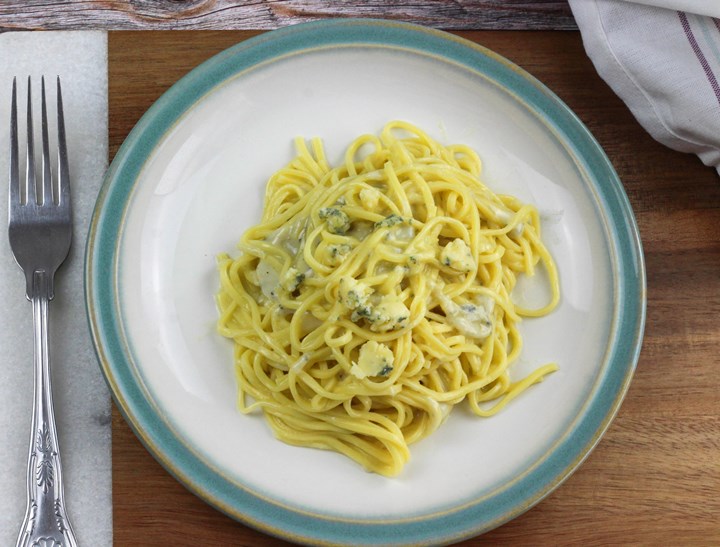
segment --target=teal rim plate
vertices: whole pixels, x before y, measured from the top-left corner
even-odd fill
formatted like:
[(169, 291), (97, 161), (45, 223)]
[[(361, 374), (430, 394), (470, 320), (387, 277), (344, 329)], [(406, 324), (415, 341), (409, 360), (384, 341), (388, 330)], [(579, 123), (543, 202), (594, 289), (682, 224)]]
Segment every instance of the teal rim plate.
[[(501, 56), (454, 35), (413, 25), (377, 20), (342, 19), (293, 26), (257, 36), (216, 55), (181, 79), (151, 107), (128, 136), (110, 166), (92, 220), (86, 255), (87, 312), (101, 368), (126, 420), (153, 456), (190, 491), (230, 516), (270, 534), (301, 543), (363, 545), (445, 544), (481, 534), (523, 513), (550, 493), (581, 464), (609, 426), (628, 388), (640, 351), (645, 315), (645, 271), (638, 230), (623, 187), (601, 147), (569, 108), (541, 83)], [(243, 231), (259, 219), (267, 177), (292, 158), (294, 137), (322, 137), (331, 163), (338, 161), (345, 147), (360, 134), (377, 132), (394, 118), (412, 122), (441, 142), (470, 144), (483, 160), (483, 180), (492, 188), (535, 204), (540, 211), (544, 240), (558, 264), (563, 301), (551, 315), (522, 322), (523, 351), (512, 372), (519, 378), (545, 362), (556, 361), (561, 369), (524, 393), (491, 419), (475, 418), (460, 404), (436, 433), (411, 446), (411, 460), (399, 477), (390, 479), (367, 473), (345, 457), (326, 451), (288, 446), (274, 439), (262, 416), (238, 413), (230, 343), (217, 335), (214, 296), (218, 288), (215, 256), (233, 251)], [(544, 297), (543, 283), (527, 280), (515, 292), (528, 302)]]

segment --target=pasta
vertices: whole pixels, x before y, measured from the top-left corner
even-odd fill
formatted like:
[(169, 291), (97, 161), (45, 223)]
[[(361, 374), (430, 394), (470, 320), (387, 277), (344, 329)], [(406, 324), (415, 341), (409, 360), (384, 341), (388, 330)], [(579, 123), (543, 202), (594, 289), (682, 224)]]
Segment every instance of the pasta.
[[(296, 139), (297, 157), (269, 179), (261, 221), (243, 234), (236, 259), (224, 253), (217, 259), (221, 286), (217, 298), (220, 334), (233, 340), (239, 410), (246, 414), (261, 408), (276, 437), (289, 444), (334, 450), (353, 459), (368, 470), (388, 476), (398, 475), (409, 458), (408, 445), (427, 436), (439, 427), (454, 406), (465, 400), (472, 412), (481, 417), (492, 416), (523, 391), (558, 368), (554, 363), (541, 366), (524, 379), (512, 380), (509, 367), (523, 349), (518, 327), (521, 318), (546, 315), (558, 304), (560, 291), (555, 263), (540, 238), (538, 209), (510, 196), (495, 194), (480, 181), (481, 162), (475, 151), (464, 145), (442, 146), (409, 122), (389, 122), (378, 136), (362, 135), (348, 147), (342, 164), (334, 168), (328, 164), (321, 141)], [(532, 275), (540, 264), (545, 268), (552, 297), (541, 309), (525, 309), (513, 303), (511, 295), (519, 274)]]

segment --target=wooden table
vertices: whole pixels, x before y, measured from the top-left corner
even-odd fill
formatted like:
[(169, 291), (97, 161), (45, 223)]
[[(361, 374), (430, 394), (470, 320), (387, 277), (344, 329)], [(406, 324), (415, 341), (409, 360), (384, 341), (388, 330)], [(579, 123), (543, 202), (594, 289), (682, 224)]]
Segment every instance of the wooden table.
[[(466, 541), (463, 545), (620, 544), (720, 545), (720, 250), (720, 177), (695, 157), (671, 151), (652, 140), (595, 72), (584, 52), (579, 34), (574, 31), (474, 31), (458, 33), (506, 56), (546, 83), (575, 111), (604, 147), (620, 176), (636, 214), (644, 245), (648, 280), (647, 328), (638, 369), (624, 404), (603, 440), (579, 470), (543, 502), (517, 519), (481, 537)], [(113, 419), (113, 489), (115, 546), (197, 546), (236, 545), (251, 546), (284, 544), (231, 520), (200, 501), (169, 476), (142, 447), (116, 410)], [(133, 125), (157, 97), (186, 72), (215, 53), (256, 33), (249, 31), (151, 33), (111, 32), (109, 36), (109, 116), (111, 157)]]
[(228, 0), (134, 0), (130, 2), (99, 0), (4, 0), (0, 5), (0, 31), (27, 29), (62, 30), (94, 29), (115, 30), (129, 30), (272, 29), (301, 22), (336, 17), (376, 17), (411, 22), (444, 29), (575, 29), (576, 25), (567, 0), (341, 0)]

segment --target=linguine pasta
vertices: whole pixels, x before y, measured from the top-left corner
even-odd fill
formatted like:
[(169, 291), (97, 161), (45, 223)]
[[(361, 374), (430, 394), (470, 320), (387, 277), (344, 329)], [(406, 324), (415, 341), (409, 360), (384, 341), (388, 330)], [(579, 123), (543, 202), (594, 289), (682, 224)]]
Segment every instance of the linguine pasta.
[[(512, 380), (510, 366), (523, 348), (517, 326), (522, 317), (547, 315), (559, 301), (559, 286), (555, 263), (541, 240), (538, 210), (510, 196), (496, 194), (480, 181), (481, 162), (474, 150), (462, 145), (443, 146), (409, 123), (395, 121), (386, 125), (379, 136), (362, 135), (348, 147), (343, 162), (333, 169), (328, 163), (320, 140), (296, 140), (297, 157), (269, 179), (261, 222), (243, 233), (237, 259), (223, 253), (218, 260), (221, 288), (217, 296), (220, 334), (233, 340), (240, 409), (244, 414), (260, 408), (278, 438), (290, 444), (336, 450), (370, 470), (390, 477), (399, 474), (409, 457), (408, 445), (431, 434), (445, 419), (453, 406), (464, 401), (477, 416), (492, 416), (527, 388), (558, 368), (553, 364), (542, 365), (524, 379)], [(532, 275), (540, 263), (545, 269), (552, 297), (541, 309), (523, 309), (510, 298), (519, 274)]]

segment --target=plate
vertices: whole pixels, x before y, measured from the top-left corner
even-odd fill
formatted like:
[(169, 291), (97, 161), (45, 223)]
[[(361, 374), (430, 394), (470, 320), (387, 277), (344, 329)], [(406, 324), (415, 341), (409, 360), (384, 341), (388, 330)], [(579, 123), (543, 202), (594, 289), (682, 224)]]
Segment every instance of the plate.
[[(101, 366), (121, 411), (149, 451), (187, 488), (225, 513), (264, 531), (298, 542), (345, 544), (440, 544), (478, 535), (524, 512), (553, 490), (583, 461), (610, 423), (628, 387), (638, 356), (645, 318), (645, 272), (638, 231), (626, 195), (606, 155), (577, 117), (540, 82), (493, 52), (444, 32), (388, 21), (344, 19), (292, 26), (247, 40), (205, 62), (173, 86), (144, 115), (114, 158), (97, 203), (89, 236), (86, 266), (87, 311)], [(484, 182), (539, 206), (544, 240), (558, 263), (563, 303), (549, 317), (523, 321), (524, 350), (513, 372), (519, 376), (546, 361), (557, 361), (561, 370), (521, 396), (494, 418), (478, 419), (459, 407), (436, 433), (411, 447), (412, 458), (399, 478), (390, 479), (370, 474), (339, 454), (289, 446), (275, 440), (261, 415), (243, 416), (237, 410), (230, 343), (215, 332), (216, 254), (233, 250), (243, 230), (259, 219), (266, 179), (292, 157), (294, 136), (323, 137), (330, 161), (337, 161), (348, 144), (361, 133), (377, 133), (389, 119), (409, 120), (443, 143), (468, 143), (484, 160)]]

